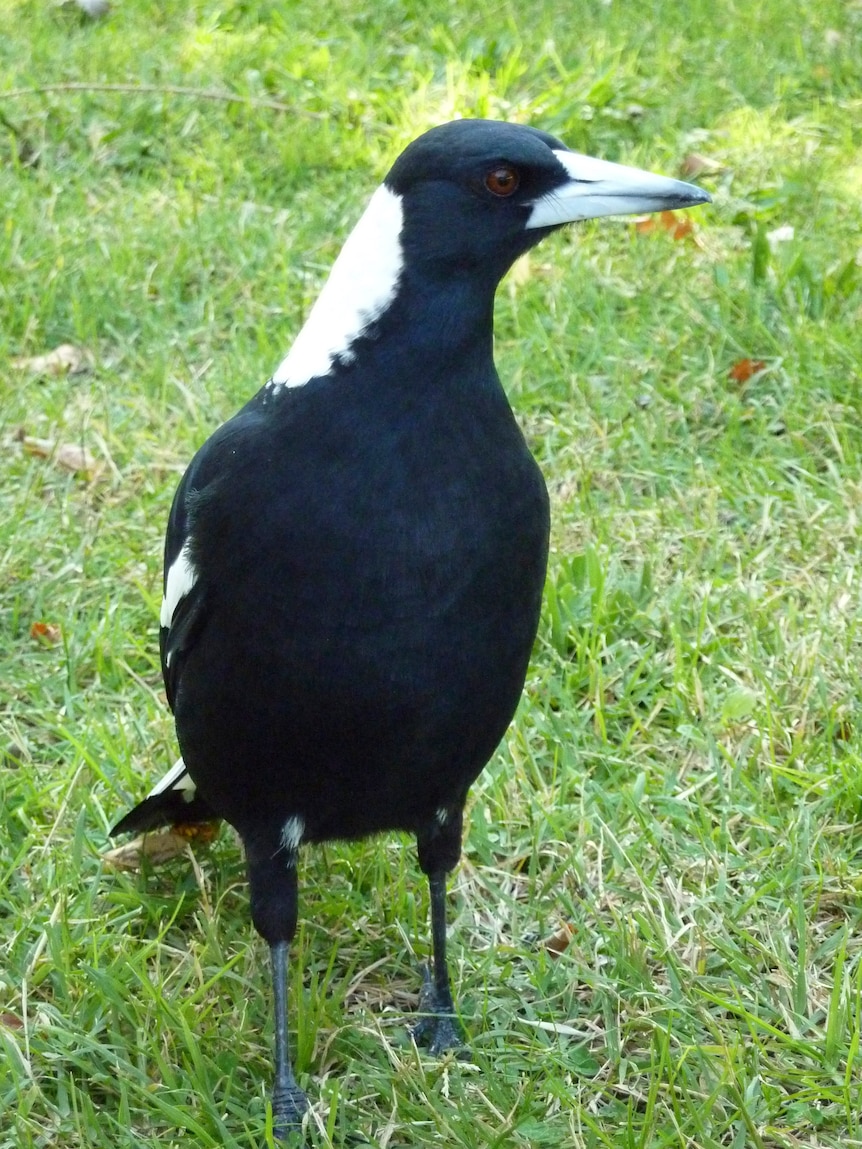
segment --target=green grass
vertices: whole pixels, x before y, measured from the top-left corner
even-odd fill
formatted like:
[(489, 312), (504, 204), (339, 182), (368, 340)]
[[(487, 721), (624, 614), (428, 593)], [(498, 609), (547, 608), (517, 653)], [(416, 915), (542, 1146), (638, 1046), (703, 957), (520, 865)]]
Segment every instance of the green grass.
[[(674, 174), (692, 151), (711, 158), (714, 205), (694, 211), (696, 243), (608, 220), (548, 241), (499, 292), (497, 363), (554, 495), (554, 542), (545, 612), (523, 703), (508, 736), (472, 794), (469, 827), (451, 899), (453, 968), (474, 1061), (450, 1065), (416, 1055), (405, 1035), (428, 945), (426, 892), (409, 842), (393, 839), (308, 851), (302, 862), (302, 919), (292, 971), (297, 1069), (312, 1098), (314, 1145), (699, 1149), (862, 1145), (862, 941), (859, 519), (862, 514), (862, 102), (862, 8), (835, 0), (746, 4), (464, 3), (121, 3), (95, 24), (67, 5), (0, 0), (0, 613), (0, 1050), (0, 1149), (263, 1145), (272, 1040), (267, 958), (250, 925), (242, 861), (232, 837), (137, 875), (103, 865), (108, 827), (173, 760), (175, 744), (159, 681), (156, 633), (163, 528), (177, 478), (198, 443), (263, 382), (289, 344), (352, 220), (398, 150), (424, 127), (457, 114), (519, 119), (556, 132), (574, 147)], [(21, 450), (19, 432), (89, 447), (103, 468), (89, 483)], [(92, 369), (76, 376), (36, 377), (12, 364), (65, 342), (88, 349)], [(61, 625), (62, 642), (42, 645), (29, 632), (37, 620)], [(766, 368), (742, 384), (728, 374), (744, 357)], [(572, 943), (556, 958), (545, 943), (565, 926)], [(187, 95), (174, 87), (231, 93), (233, 102)], [(108, 83), (150, 86), (139, 94), (99, 90)]]

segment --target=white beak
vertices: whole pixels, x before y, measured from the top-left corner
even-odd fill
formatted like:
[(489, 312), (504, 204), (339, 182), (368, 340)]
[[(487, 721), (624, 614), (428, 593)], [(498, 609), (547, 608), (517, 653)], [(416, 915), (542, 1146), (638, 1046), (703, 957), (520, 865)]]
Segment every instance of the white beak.
[(710, 195), (692, 184), (572, 152), (555, 149), (554, 153), (569, 178), (567, 182), (535, 200), (526, 227), (534, 229), (605, 216), (644, 213), (688, 207), (711, 201)]

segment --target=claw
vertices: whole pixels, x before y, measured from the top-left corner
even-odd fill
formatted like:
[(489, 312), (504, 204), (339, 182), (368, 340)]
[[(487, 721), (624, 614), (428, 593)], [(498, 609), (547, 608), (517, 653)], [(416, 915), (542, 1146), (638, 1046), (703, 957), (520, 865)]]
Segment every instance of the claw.
[(431, 1056), (440, 1057), (445, 1053), (451, 1051), (461, 1058), (469, 1056), (469, 1048), (466, 1043), (464, 1030), (457, 1016), (452, 1010), (451, 1001), (443, 1002), (435, 986), (429, 966), (423, 968), (423, 984), (420, 992), (419, 1011), (422, 1015), (410, 1031), (415, 1044), (426, 1046)]
[(308, 1099), (303, 1090), (294, 1081), (276, 1082), (273, 1086), (271, 1099), (273, 1120), (273, 1131), (275, 1139), (285, 1141), (290, 1135), (301, 1131), (303, 1117), (308, 1108)]

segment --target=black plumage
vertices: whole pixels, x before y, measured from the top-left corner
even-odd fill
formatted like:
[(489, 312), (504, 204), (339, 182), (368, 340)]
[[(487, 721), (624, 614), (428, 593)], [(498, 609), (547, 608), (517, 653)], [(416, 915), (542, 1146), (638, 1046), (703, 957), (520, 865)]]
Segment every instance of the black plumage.
[(516, 258), (561, 224), (588, 216), (689, 206), (709, 198), (692, 186), (578, 156), (553, 137), (522, 126), (462, 120), (431, 130), (402, 152), (348, 243), (294, 348), (268, 384), (202, 446), (179, 484), (168, 524), (160, 653), (168, 699), (174, 712), (182, 758), (161, 785), (113, 829), (115, 833), (219, 815), (237, 828), (246, 849), (253, 923), (273, 949), (276, 1008), (275, 1122), (284, 1130), (298, 1123), (308, 1102), (294, 1079), (287, 1051), (284, 971), (297, 916), (296, 852), (301, 844), (402, 829), (416, 834), (420, 866), (430, 879), (434, 960), (416, 1033), (438, 1053), (462, 1040), (449, 987), (445, 950), (445, 876), (459, 860), (464, 798), (505, 732), (519, 699), (538, 622), (548, 549), (549, 516), (547, 490), (508, 404), (493, 363), (493, 302), (496, 285)]

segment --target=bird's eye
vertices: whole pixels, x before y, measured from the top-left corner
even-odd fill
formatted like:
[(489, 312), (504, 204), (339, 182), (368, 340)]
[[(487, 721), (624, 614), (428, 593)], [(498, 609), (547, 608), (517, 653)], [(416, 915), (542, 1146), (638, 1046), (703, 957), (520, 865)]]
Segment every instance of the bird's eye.
[(520, 182), (520, 177), (517, 169), (509, 165), (498, 165), (486, 174), (484, 182), (486, 189), (496, 196), (501, 197), (510, 197), (517, 189)]

